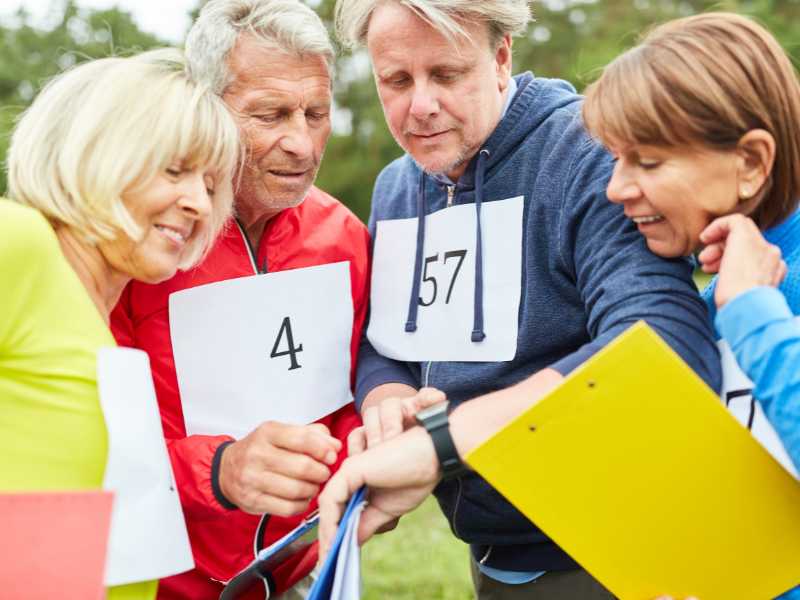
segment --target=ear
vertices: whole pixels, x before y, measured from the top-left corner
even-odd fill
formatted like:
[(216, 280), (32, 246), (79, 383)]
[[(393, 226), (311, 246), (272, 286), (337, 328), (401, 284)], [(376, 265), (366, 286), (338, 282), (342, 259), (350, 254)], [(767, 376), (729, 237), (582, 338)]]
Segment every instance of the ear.
[(752, 129), (742, 136), (737, 144), (736, 151), (738, 156), (737, 167), (737, 192), (742, 203), (758, 197), (769, 179), (774, 164), (776, 147), (775, 140), (770, 133), (762, 129)]
[(498, 87), (501, 92), (507, 88), (512, 68), (512, 39), (510, 34), (505, 34), (496, 48), (495, 55), (496, 71), (498, 79)]

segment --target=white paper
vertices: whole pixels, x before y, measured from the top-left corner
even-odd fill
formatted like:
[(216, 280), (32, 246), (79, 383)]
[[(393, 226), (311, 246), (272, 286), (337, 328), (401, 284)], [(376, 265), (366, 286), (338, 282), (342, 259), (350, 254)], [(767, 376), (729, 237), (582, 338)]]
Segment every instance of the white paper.
[(721, 357), (723, 376), (723, 383), (721, 393), (721, 398), (729, 410), (742, 425), (747, 427), (751, 421), (750, 429), (752, 434), (785, 469), (797, 479), (798, 474), (780, 439), (765, 414), (759, 402), (755, 400), (750, 393), (736, 397), (738, 391), (752, 392), (754, 384), (744, 373), (739, 366), (726, 340), (719, 340), (718, 345)]
[(360, 551), (357, 539), (358, 526), (361, 514), (367, 502), (363, 501), (355, 507), (348, 522), (337, 559), (334, 582), (331, 591), (330, 600), (359, 600), (361, 596)]
[(269, 420), (298, 425), (311, 423), (352, 401), (350, 386), (351, 342), (353, 318), (349, 262), (341, 262), (300, 269), (228, 280), (172, 293), (169, 302), (171, 338), (187, 434), (229, 435), (241, 439), (263, 422)]
[(108, 434), (108, 456), (103, 484), (104, 489), (114, 492), (112, 518), (105, 577), (105, 583), (109, 586), (162, 578), (192, 569), (194, 564), (184, 519), (167, 451), (147, 354), (143, 351), (126, 348), (103, 348), (98, 352), (97, 363), (98, 388)]
[(471, 342), (474, 318), (476, 227), (475, 204), (455, 205), (427, 216), (419, 298), (428, 306), (418, 305), (417, 331), (405, 332), (414, 269), (418, 222), (417, 218), (377, 221), (371, 284), (371, 310), (368, 338), (377, 351), (387, 357), (405, 361), (510, 361), (516, 354), (521, 281), (523, 196), (510, 199), (483, 203), (481, 211), (483, 266), (484, 341)]

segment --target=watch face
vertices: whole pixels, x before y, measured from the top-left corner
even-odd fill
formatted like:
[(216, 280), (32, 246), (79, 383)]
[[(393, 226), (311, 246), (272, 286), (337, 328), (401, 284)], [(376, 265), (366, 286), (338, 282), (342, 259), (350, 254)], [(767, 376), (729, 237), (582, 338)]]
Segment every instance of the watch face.
[(417, 420), (424, 421), (432, 417), (446, 412), (448, 405), (448, 401), (444, 401), (434, 405), (421, 410), (416, 414)]

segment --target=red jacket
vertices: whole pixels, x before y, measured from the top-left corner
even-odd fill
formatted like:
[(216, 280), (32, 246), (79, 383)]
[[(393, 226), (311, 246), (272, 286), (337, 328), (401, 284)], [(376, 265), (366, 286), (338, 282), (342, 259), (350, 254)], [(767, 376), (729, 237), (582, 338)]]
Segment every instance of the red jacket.
[[(232, 439), (228, 436), (186, 435), (171, 344), (168, 311), (168, 296), (173, 292), (200, 285), (255, 274), (248, 243), (236, 223), (231, 219), (207, 257), (199, 266), (158, 285), (133, 282), (126, 287), (111, 319), (112, 329), (120, 345), (143, 349), (149, 354), (167, 444), (186, 519), (196, 565), (195, 570), (162, 580), (159, 587), (159, 598), (218, 599), (222, 585), (218, 582), (227, 581), (254, 559), (254, 540), (260, 517), (222, 506), (212, 490), (212, 462), (219, 445)], [(351, 345), (351, 386), (354, 379), (357, 354), (368, 303), (368, 233), (363, 224), (343, 205), (317, 188), (313, 188), (300, 206), (283, 211), (268, 221), (254, 258), (261, 271), (265, 262), (269, 271), (274, 272), (349, 260), (354, 311)], [(315, 545), (299, 560), (289, 560), (274, 574), (279, 594), (310, 572), (316, 562), (317, 550)], [(361, 423), (353, 405), (349, 404), (319, 421), (327, 426), (333, 435), (344, 442), (349, 432)], [(259, 550), (279, 538), (299, 523), (304, 515), (288, 518), (269, 516)], [(339, 466), (346, 451), (344, 447), (335, 468)]]

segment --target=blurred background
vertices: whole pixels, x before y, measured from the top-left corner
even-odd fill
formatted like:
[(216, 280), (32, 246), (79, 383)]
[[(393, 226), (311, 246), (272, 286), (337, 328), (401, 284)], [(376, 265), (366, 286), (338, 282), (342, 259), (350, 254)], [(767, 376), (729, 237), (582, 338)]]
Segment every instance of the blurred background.
[[(16, 119), (47, 80), (62, 70), (87, 59), (113, 55), (123, 55), (157, 46), (180, 45), (203, 0), (0, 0), (0, 160), (4, 163), (10, 132)], [(728, 10), (754, 16), (774, 33), (797, 62), (800, 57), (800, 0), (729, 0), (718, 2), (698, 0), (537, 0), (533, 5), (536, 20), (524, 36), (514, 39), (514, 72), (532, 71), (539, 76), (568, 79), (580, 90), (598, 75), (599, 68), (636, 41), (640, 34), (657, 22), (710, 10)], [(364, 597), (368, 600), (395, 599), (465, 600), (471, 597), (466, 546), (453, 537), (434, 500), (430, 499), (416, 511), (402, 519), (396, 531), (376, 537), (363, 550)], [(366, 222), (373, 181), (382, 167), (401, 153), (385, 126), (365, 53), (340, 53), (336, 67), (334, 126), (317, 184), (344, 202)], [(329, 25), (335, 0), (306, 0)], [(7, 188), (4, 168), (0, 172), (0, 196)]]
[[(10, 132), (14, 121), (47, 79), (61, 70), (85, 59), (132, 52), (162, 45), (181, 45), (192, 19), (204, 2), (198, 0), (0, 0), (0, 160), (4, 160)], [(526, 36), (514, 38), (514, 72), (530, 70), (539, 76), (568, 79), (580, 90), (597, 75), (598, 69), (635, 41), (640, 34), (653, 24), (668, 19), (714, 9), (736, 11), (756, 17), (772, 31), (796, 59), (800, 58), (800, 0), (731, 0), (716, 2), (697, 0), (539, 0), (532, 3), (536, 20), (529, 28)], [(372, 184), (381, 167), (401, 154), (384, 123), (365, 53), (340, 53), (336, 68), (334, 129), (317, 184), (350, 206), (364, 221), (368, 216)], [(306, 0), (329, 25), (335, 0)], [(0, 173), (0, 193), (6, 190), (5, 172)]]

